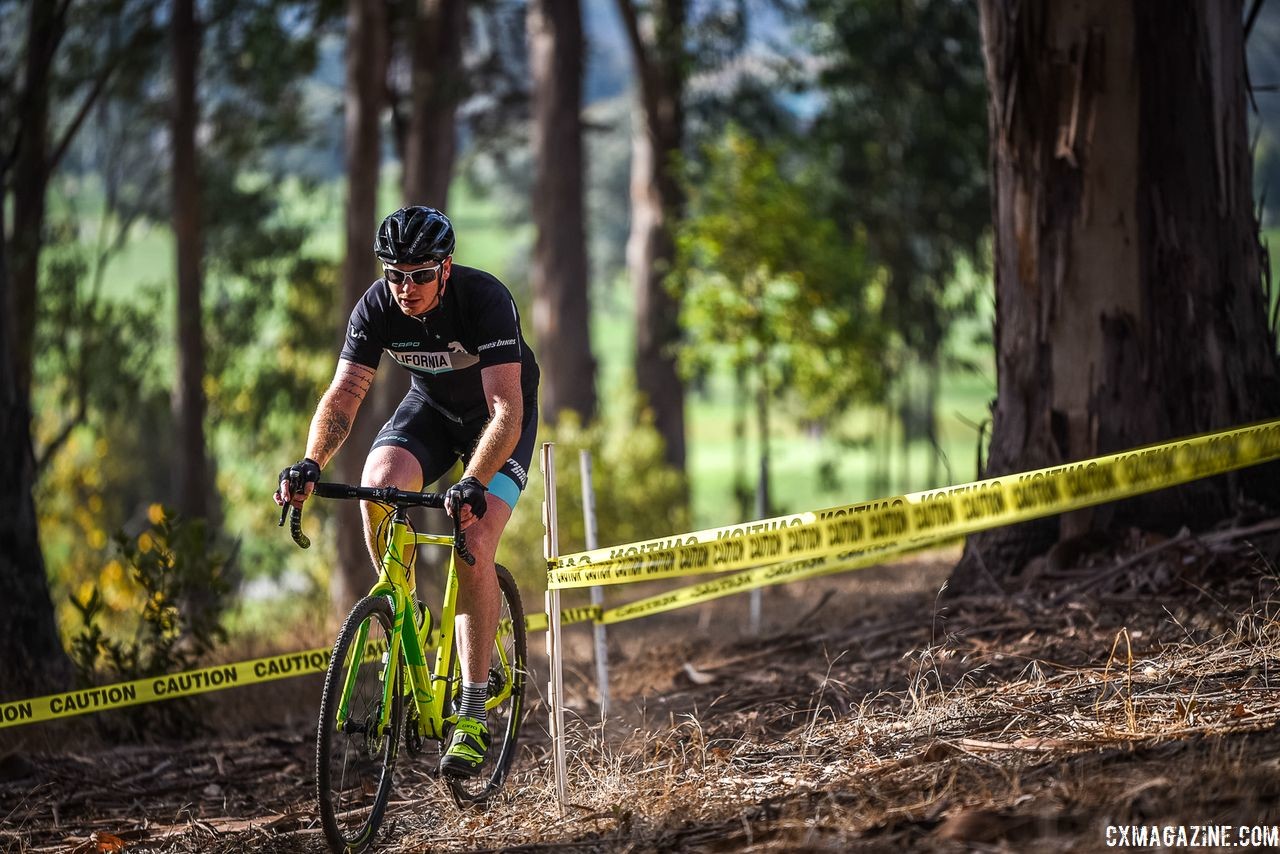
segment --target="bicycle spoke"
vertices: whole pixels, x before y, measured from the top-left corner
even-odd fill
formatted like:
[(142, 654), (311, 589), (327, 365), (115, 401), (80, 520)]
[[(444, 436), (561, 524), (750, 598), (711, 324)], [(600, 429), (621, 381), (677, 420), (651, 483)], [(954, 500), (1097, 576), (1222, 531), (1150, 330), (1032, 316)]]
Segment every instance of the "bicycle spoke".
[(351, 613), (338, 638), (327, 675), (317, 736), (317, 791), (325, 833), (334, 850), (363, 851), (371, 842), (383, 815), (392, 786), (401, 715), (399, 691), (391, 691), (392, 710), (386, 710), (385, 679), (392, 678), (399, 685), (402, 677), (398, 668), (389, 668), (383, 658), (366, 655), (369, 645), (378, 644), (389, 650), (393, 623), (390, 606), (384, 597), (362, 599)]
[(489, 698), (486, 704), (490, 747), (485, 761), (476, 777), (469, 779), (449, 779), (451, 794), (459, 806), (480, 805), (500, 788), (514, 760), (516, 743), (523, 714), (523, 697), (526, 662), (526, 639), (523, 610), (516, 585), (506, 568), (498, 566), (499, 587), (502, 595), (499, 629), (492, 654), (489, 678)]

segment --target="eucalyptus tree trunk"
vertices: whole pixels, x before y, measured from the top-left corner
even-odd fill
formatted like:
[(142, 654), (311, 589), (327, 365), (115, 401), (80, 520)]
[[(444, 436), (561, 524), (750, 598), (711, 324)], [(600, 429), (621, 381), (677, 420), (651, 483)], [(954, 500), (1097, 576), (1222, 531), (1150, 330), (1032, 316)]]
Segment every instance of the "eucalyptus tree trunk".
[[(1241, 2), (1043, 3), (1027, 0), (982, 0), (981, 9), (988, 81), (995, 234), (997, 397), (987, 476), (1045, 466), (1273, 416), (1280, 410), (1274, 342), (1264, 316), (1246, 120)], [(1006, 581), (1057, 540), (1110, 526), (1129, 525), (1158, 530), (1203, 526), (1234, 512), (1240, 494), (1275, 499), (1275, 472), (1253, 469), (1114, 504), (970, 537), (952, 589), (975, 589), (987, 576)]]
[(417, 0), (412, 37), (411, 108), (403, 155), (404, 163), (402, 187), (404, 205), (428, 205), (447, 212), (449, 188), (452, 179), (457, 147), (457, 108), (463, 92), (462, 49), (467, 30), (467, 3), (463, 0)]
[(686, 83), (688, 59), (684, 43), (687, 18), (686, 0), (657, 0), (650, 4), (646, 22), (641, 22), (633, 0), (617, 0), (631, 43), (637, 71), (638, 103), (634, 119), (631, 177), (631, 230), (627, 246), (627, 261), (634, 293), (636, 318), (635, 370), (638, 389), (653, 411), (656, 427), (664, 440), (666, 462), (683, 471), (686, 455), (684, 424), (684, 386), (677, 370), (675, 350), (679, 339), (678, 304), (664, 286), (676, 253), (672, 231), (683, 209), (684, 199), (675, 174), (675, 160), (681, 149), (684, 129), (683, 99)]
[[(7, 484), (0, 492), (0, 588), (6, 592), (0, 598), (0, 648), (6, 651), (0, 658), (0, 701), (15, 700), (64, 688), (70, 680), (70, 665), (58, 637), (46, 573), (38, 537), (38, 526), (32, 493), (35, 477), (35, 466), (31, 442), (28, 394), (18, 387), (14, 369), (13, 346), (16, 319), (11, 311), (0, 312), (0, 480)], [(10, 295), (10, 280), (4, 244), (0, 239), (0, 306), (6, 305)], [(4, 206), (0, 204), (0, 235), (4, 225)], [(4, 179), (9, 163), (0, 164), (0, 179)]]
[(581, 115), (584, 43), (579, 0), (534, 0), (529, 5), (528, 24), (533, 82), (533, 143), (535, 178), (531, 206), (536, 233), (531, 276), (534, 296), (533, 320), (542, 375), (540, 410), (548, 422), (554, 424), (565, 410), (574, 411), (587, 423), (596, 412), (595, 363), (589, 339), (589, 298), (586, 250), (583, 139)]
[[(378, 275), (372, 247), (377, 221), (376, 207), (380, 168), (380, 120), (383, 109), (387, 60), (385, 5), (381, 0), (348, 0), (345, 126), (347, 197), (345, 216), (345, 254), (342, 272), (342, 308), (348, 313)], [(331, 580), (331, 599), (339, 614), (345, 613), (372, 583), (372, 568), (363, 537), (363, 526), (357, 502), (338, 502), (338, 566)], [(338, 475), (346, 483), (359, 483), (368, 449), (382, 423), (374, 412), (362, 412), (337, 458)]]
[[(457, 107), (463, 91), (462, 48), (466, 33), (467, 7), (465, 0), (416, 0), (413, 9), (412, 26), (406, 30), (411, 60), (409, 120), (401, 141), (402, 179), (402, 205), (427, 205), (448, 212), (448, 193), (454, 170), (457, 142)], [(364, 419), (380, 425), (390, 418), (410, 387), (409, 372), (395, 369), (379, 372), (363, 406)]]
[(195, 17), (194, 0), (175, 0), (172, 7), (171, 40), (174, 85), (171, 125), (173, 227), (175, 236), (177, 267), (177, 375), (171, 402), (177, 431), (178, 459), (175, 468), (175, 504), (183, 517), (207, 519), (213, 486), (209, 473), (204, 425), (206, 402), (203, 387), (205, 364), (202, 307), (202, 264), (203, 256), (202, 209), (196, 131), (200, 115), (196, 82), (202, 38)]
[(15, 315), (11, 341), (15, 388), (29, 405), (32, 370), (39, 259), (45, 218), (46, 190), (50, 171), (48, 149), (51, 75), (55, 53), (64, 33), (65, 8), (46, 0), (32, 0), (28, 27), (23, 87), (17, 101), (18, 116), (21, 123), (11, 175), (13, 196), (13, 231), (10, 241), (11, 287), (9, 297), (0, 307)]

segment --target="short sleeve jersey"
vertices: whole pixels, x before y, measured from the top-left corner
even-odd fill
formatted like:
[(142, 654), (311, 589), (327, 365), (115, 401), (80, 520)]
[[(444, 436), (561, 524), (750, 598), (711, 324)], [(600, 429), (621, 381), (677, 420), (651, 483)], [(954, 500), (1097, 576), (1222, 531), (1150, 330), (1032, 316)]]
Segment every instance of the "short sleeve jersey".
[(383, 352), (410, 371), (414, 390), (427, 397), (436, 407), (466, 423), (488, 419), (488, 408), (481, 380), (481, 369), (491, 365), (514, 363), (521, 364), (521, 387), (526, 409), (535, 405), (540, 368), (522, 335), (519, 313), (510, 292), (495, 276), (477, 269), (453, 264), (441, 304), (421, 317), (408, 317), (397, 306), (384, 279), (377, 280), (364, 294), (351, 313), (341, 358), (376, 369)]

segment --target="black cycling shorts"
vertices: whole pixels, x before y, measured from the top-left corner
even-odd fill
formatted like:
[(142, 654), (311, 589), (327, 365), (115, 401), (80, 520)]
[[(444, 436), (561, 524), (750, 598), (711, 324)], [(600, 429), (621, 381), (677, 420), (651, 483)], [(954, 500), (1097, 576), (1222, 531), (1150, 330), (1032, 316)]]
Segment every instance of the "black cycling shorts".
[[(424, 486), (439, 479), (460, 459), (466, 464), (487, 421), (459, 422), (438, 411), (421, 393), (411, 389), (388, 422), (381, 429), (370, 447), (394, 446), (406, 449), (418, 460), (422, 470)], [(521, 435), (514, 451), (487, 486), (490, 495), (498, 497), (513, 509), (521, 493), (527, 485), (528, 470), (534, 448), (538, 418), (537, 406), (526, 401), (524, 405)]]

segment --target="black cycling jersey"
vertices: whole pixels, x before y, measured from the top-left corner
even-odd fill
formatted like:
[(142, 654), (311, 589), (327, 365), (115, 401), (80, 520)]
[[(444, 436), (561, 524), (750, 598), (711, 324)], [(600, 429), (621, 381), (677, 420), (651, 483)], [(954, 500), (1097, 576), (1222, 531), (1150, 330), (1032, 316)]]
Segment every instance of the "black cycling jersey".
[(419, 317), (409, 317), (399, 309), (384, 279), (377, 280), (354, 306), (340, 358), (377, 369), (383, 350), (411, 372), (413, 387), (444, 415), (459, 423), (488, 420), (489, 412), (481, 380), (481, 368), (498, 364), (520, 362), (522, 395), (526, 409), (536, 405), (539, 370), (534, 354), (524, 340), (515, 303), (508, 289), (495, 277), (478, 269), (453, 264), (440, 306)]

